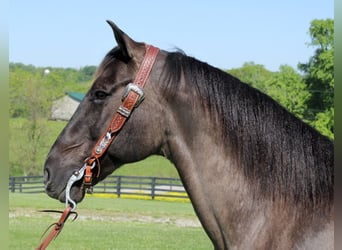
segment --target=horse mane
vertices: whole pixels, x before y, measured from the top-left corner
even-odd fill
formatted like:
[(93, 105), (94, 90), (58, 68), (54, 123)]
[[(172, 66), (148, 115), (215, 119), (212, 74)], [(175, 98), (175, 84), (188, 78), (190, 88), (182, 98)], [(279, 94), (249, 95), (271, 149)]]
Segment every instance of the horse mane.
[(333, 142), (300, 120), (268, 96), (236, 78), (214, 67), (178, 52), (171, 52), (166, 59), (163, 81), (165, 92), (170, 97), (176, 95), (183, 76), (185, 80), (187, 91), (194, 91), (198, 94), (188, 98), (200, 98), (204, 108), (209, 109), (213, 121), (218, 121), (217, 126), (220, 130), (228, 145), (227, 150), (232, 150), (231, 152), (247, 179), (256, 185), (259, 195), (263, 195), (284, 200), (289, 200), (302, 205), (307, 209), (317, 209), (317, 207), (330, 208), (333, 201), (334, 169), (333, 154)]

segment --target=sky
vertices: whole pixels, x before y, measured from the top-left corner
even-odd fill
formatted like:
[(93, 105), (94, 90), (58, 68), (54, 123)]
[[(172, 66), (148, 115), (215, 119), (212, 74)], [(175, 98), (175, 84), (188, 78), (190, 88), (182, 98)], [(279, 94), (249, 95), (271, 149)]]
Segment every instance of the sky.
[(310, 39), (308, 32), (312, 19), (334, 18), (334, 0), (238, 0), (213, 0), (209, 1), (177, 0), (168, 1), (154, 0), (145, 1), (137, 0), (126, 1), (104, 0), (71, 0), (47, 1), (37, 0), (29, 1), (11, 0), (9, 18), (9, 61), (35, 65), (41, 67), (67, 67), (78, 68), (90, 65), (98, 65), (109, 50), (116, 45), (112, 32), (105, 20), (109, 19), (113, 21), (126, 33), (136, 41), (148, 43), (168, 51), (173, 51), (179, 48), (187, 54), (221, 69), (229, 69), (241, 67), (246, 61), (264, 65), (268, 70), (277, 71), (280, 65), (289, 65), (297, 69), (298, 63), (306, 63), (314, 53), (314, 49), (308, 46)]

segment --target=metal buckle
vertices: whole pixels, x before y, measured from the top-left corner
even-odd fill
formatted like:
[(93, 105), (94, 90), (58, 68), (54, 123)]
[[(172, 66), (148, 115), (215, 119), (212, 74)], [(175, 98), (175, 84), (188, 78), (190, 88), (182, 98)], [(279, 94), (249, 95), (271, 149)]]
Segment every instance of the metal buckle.
[[(70, 194), (71, 189), (73, 184), (77, 181), (81, 179), (84, 175), (88, 164), (85, 162), (81, 169), (74, 171), (68, 181), (65, 189), (66, 195), (65, 203), (66, 207), (68, 207), (70, 203), (72, 208), (71, 211), (73, 211), (75, 210), (77, 205), (75, 201), (71, 199)], [(96, 162), (94, 161), (91, 166), (91, 168), (92, 170), (95, 166)]]
[(134, 91), (135, 93), (139, 95), (138, 99), (134, 107), (138, 107), (143, 100), (144, 100), (145, 96), (144, 92), (142, 88), (136, 84), (132, 83), (129, 83), (126, 87), (122, 96), (122, 103), (128, 95), (130, 91)]
[(118, 113), (127, 118), (130, 116), (131, 112), (131, 111), (126, 108), (122, 106), (120, 106), (117, 111)]

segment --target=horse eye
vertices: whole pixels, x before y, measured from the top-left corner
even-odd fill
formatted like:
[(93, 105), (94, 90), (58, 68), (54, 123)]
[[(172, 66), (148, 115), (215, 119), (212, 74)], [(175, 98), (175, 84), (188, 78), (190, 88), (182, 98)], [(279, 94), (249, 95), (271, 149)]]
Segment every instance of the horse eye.
[(104, 100), (108, 95), (106, 92), (99, 90), (95, 92), (94, 95), (96, 99), (100, 100)]

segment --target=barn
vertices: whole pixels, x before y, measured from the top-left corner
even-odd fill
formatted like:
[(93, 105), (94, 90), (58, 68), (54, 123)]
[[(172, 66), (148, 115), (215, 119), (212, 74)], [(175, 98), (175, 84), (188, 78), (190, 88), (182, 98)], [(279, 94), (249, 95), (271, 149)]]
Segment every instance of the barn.
[(77, 92), (66, 92), (66, 95), (63, 97), (54, 101), (52, 105), (50, 119), (53, 120), (61, 120), (68, 121), (76, 110), (79, 104), (82, 100), (84, 98), (85, 94)]

